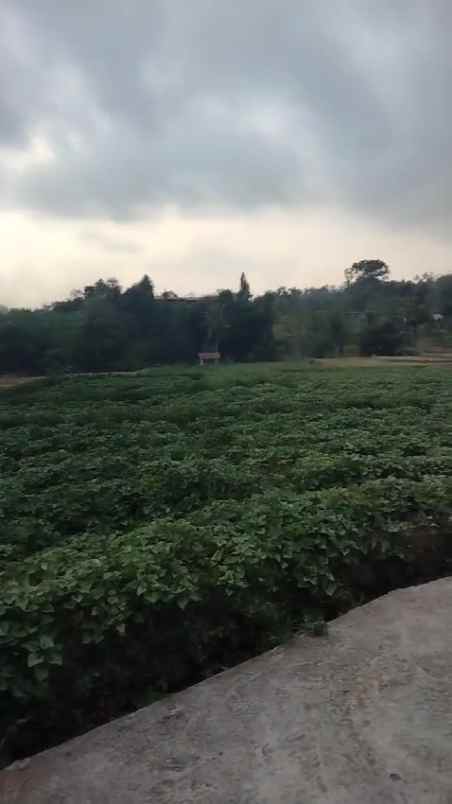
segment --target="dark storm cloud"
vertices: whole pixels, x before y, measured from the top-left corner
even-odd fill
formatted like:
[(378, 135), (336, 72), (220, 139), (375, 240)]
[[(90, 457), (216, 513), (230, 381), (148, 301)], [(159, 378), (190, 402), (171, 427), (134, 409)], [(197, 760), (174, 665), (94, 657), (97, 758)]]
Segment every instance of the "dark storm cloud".
[(109, 2), (42, 0), (12, 0), (3, 7), (0, 40), (0, 145), (22, 147), (36, 135), (48, 141), (55, 159), (29, 167), (5, 182), (8, 203), (74, 216), (104, 214), (120, 219), (134, 216), (141, 207), (169, 205), (193, 209), (248, 209), (275, 204), (285, 206), (322, 204), (356, 208), (389, 222), (415, 223), (448, 231), (452, 204), (451, 114), (447, 103), (452, 61), (449, 45), (452, 5), (446, 0), (367, 0), (345, 0), (335, 3), (306, 0), (249, 0), (243, 4), (219, 3), (213, 0)]

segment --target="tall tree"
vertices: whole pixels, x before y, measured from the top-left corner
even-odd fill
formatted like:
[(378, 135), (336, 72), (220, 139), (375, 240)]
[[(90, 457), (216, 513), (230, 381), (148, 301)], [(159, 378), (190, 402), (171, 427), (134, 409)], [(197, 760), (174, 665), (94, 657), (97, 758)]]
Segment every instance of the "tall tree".
[(389, 267), (385, 262), (379, 259), (366, 259), (354, 263), (351, 267), (347, 268), (345, 272), (346, 279), (349, 284), (355, 281), (371, 280), (376, 281), (387, 279), (389, 275)]
[(205, 345), (205, 350), (218, 351), (222, 342), (228, 326), (225, 315), (225, 310), (224, 306), (217, 302), (210, 304), (205, 315), (206, 338)]
[(131, 329), (132, 335), (140, 337), (148, 334), (153, 328), (156, 323), (154, 319), (156, 311), (155, 302), (154, 289), (153, 284), (148, 275), (144, 275), (142, 279), (123, 293), (120, 302), (121, 309), (127, 313), (129, 317), (129, 324)]
[(238, 294), (237, 294), (239, 299), (245, 301), (249, 301), (251, 297), (250, 285), (249, 285), (248, 281), (244, 272), (241, 273), (240, 280), (240, 284)]
[(124, 358), (128, 340), (126, 327), (112, 301), (101, 296), (97, 298), (95, 294), (85, 303), (82, 314), (80, 333), (75, 352), (75, 360), (81, 370), (96, 371), (120, 369), (124, 367)]

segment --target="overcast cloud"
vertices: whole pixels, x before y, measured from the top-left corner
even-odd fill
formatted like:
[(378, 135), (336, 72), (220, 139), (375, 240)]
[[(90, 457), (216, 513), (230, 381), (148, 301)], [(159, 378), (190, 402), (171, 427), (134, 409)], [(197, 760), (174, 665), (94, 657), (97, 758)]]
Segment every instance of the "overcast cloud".
[[(84, 239), (85, 228), (98, 222), (99, 231), (90, 231), (86, 245), (112, 253), (117, 242), (122, 259), (139, 259), (141, 240), (130, 240), (129, 226), (144, 220), (151, 234), (153, 222), (172, 211), (179, 221), (196, 218), (198, 244), (187, 251), (187, 260), (196, 250), (209, 253), (212, 243), (204, 243), (199, 221), (217, 216), (232, 221), (253, 220), (266, 209), (302, 217), (325, 209), (325, 235), (316, 245), (321, 254), (332, 214), (346, 217), (351, 244), (354, 230), (365, 224), (377, 245), (387, 237), (426, 238), (434, 248), (451, 249), (452, 181), (452, 115), (448, 99), (452, 62), (450, 43), (452, 3), (445, 0), (246, 0), (243, 4), (206, 0), (65, 0), (4, 0), (0, 8), (0, 180), (2, 188), (0, 214), (20, 213), (28, 222), (38, 213), (49, 229), (68, 219)], [(11, 273), (19, 263), (24, 271), (19, 230), (14, 229), (17, 254), (8, 246), (8, 288), (15, 286)], [(246, 254), (237, 249), (237, 268), (249, 261), (255, 274), (259, 269), (251, 242)], [(195, 291), (216, 283), (204, 259), (205, 282), (198, 269)], [(30, 287), (42, 280), (42, 262), (29, 261)], [(124, 228), (124, 240), (100, 230), (109, 220)], [(234, 273), (234, 240), (224, 252), (224, 267)], [(275, 275), (264, 276), (272, 286), (284, 283), (275, 250)], [(171, 259), (158, 252), (170, 286), (178, 280), (171, 275)], [(223, 279), (221, 245), (215, 247), (215, 263)], [(77, 285), (77, 273), (72, 266), (66, 281)], [(40, 297), (38, 283), (29, 296), (32, 301)], [(48, 261), (56, 271), (55, 255), (49, 249)], [(325, 251), (325, 265), (330, 265), (330, 254)], [(338, 278), (325, 274), (320, 281)], [(407, 263), (399, 271), (411, 271)]]

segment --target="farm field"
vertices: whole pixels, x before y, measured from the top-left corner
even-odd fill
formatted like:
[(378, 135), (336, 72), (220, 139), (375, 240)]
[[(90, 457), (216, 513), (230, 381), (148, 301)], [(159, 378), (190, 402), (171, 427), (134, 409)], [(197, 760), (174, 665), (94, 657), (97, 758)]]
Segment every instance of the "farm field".
[(325, 620), (391, 588), (451, 572), (452, 454), (452, 374), (449, 368), (422, 366), (320, 368), (290, 363), (198, 369), (156, 369), (134, 376), (64, 378), (21, 385), (0, 394), (0, 739), (5, 761), (38, 750), (212, 674), (283, 640), (296, 628), (323, 634)]

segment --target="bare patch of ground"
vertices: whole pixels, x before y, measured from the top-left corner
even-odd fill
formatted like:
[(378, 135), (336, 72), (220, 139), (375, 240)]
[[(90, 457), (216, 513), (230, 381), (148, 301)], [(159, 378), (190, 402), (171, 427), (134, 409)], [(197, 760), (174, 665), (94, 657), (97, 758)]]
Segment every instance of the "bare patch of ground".
[(0, 390), (14, 387), (38, 380), (40, 379), (44, 379), (44, 377), (23, 377), (12, 375), (4, 375), (0, 377)]
[(407, 356), (386, 356), (358, 357), (347, 357), (318, 359), (316, 362), (324, 367), (372, 367), (392, 365), (420, 365), (431, 366), (452, 367), (452, 353), (448, 352), (440, 353)]

